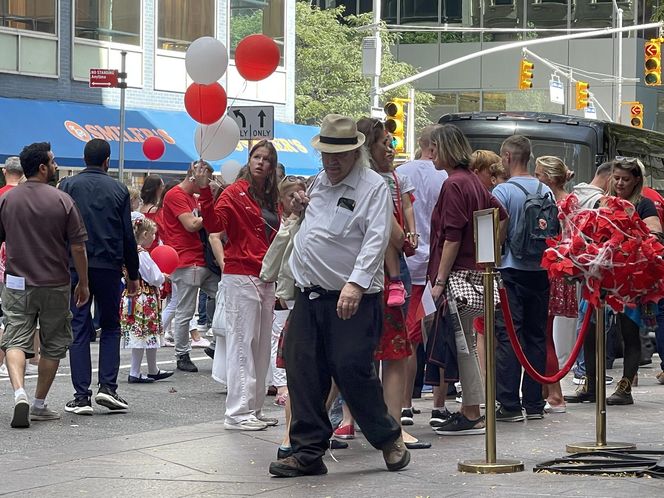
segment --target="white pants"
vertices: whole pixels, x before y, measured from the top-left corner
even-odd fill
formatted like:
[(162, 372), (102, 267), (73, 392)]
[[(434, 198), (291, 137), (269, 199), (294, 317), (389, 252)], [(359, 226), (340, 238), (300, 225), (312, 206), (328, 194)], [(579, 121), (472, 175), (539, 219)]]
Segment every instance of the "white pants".
[(563, 366), (569, 357), (576, 340), (576, 326), (577, 318), (571, 318), (556, 316), (553, 323), (553, 338), (559, 364), (559, 367)]
[[(227, 331), (225, 337), (219, 337), (218, 341), (224, 341), (226, 356), (226, 379), (228, 388), (225, 418), (228, 423), (238, 423), (261, 411), (266, 396), (265, 381), (269, 366), (271, 345), (273, 311), (275, 299), (275, 287), (273, 283), (265, 283), (256, 277), (224, 274), (217, 298), (224, 301)], [(217, 349), (221, 348), (218, 342)]]
[(270, 367), (266, 381), (267, 385), (272, 385), (276, 387), (282, 387), (287, 385), (286, 373), (285, 369), (279, 368), (276, 365), (279, 339), (284, 326), (290, 312), (289, 310), (275, 310), (272, 325), (271, 352)]

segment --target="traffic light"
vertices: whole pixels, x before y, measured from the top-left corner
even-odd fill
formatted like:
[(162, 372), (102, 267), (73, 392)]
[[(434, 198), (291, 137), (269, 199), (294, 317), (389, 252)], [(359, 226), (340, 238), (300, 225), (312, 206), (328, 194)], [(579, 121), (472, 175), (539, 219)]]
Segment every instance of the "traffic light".
[(643, 126), (643, 105), (639, 103), (632, 103), (630, 109), (630, 123), (633, 127), (642, 128)]
[(526, 59), (522, 59), (520, 65), (519, 88), (521, 90), (527, 89), (531, 89), (533, 85), (532, 81), (533, 75), (534, 64)]
[(647, 86), (657, 86), (661, 85), (661, 39), (650, 39), (644, 46), (644, 81)]
[(589, 105), (590, 101), (589, 90), (589, 83), (581, 81), (577, 81), (575, 86), (576, 90), (576, 109), (581, 110), (586, 109)]
[(398, 98), (390, 101), (383, 107), (386, 114), (385, 125), (386, 130), (392, 134), (393, 138), (393, 147), (396, 153), (403, 153), (405, 150), (405, 134), (404, 111), (403, 103)]

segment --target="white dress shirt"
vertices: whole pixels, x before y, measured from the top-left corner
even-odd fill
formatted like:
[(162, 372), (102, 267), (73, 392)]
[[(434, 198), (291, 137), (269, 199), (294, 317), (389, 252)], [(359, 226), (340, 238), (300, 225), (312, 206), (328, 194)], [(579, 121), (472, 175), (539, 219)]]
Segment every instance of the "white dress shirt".
[(420, 234), (418, 246), (414, 255), (405, 259), (411, 275), (412, 283), (416, 285), (425, 285), (430, 251), (430, 233), (432, 212), (440, 194), (442, 186), (448, 175), (444, 170), (436, 170), (432, 160), (414, 160), (399, 166), (396, 171), (409, 179), (415, 189), (415, 200), (413, 208), (417, 233)]
[[(319, 286), (327, 290), (340, 291), (347, 282), (353, 282), (365, 289), (365, 293), (376, 293), (384, 288), (384, 255), (391, 232), (392, 204), (388, 188), (380, 175), (369, 168), (354, 166), (350, 173), (336, 185), (331, 184), (325, 172), (321, 173), (314, 183), (309, 194), (310, 199), (300, 229), (294, 239), (294, 247), (290, 263), (297, 287), (303, 288)], [(346, 206), (353, 205), (352, 210)]]

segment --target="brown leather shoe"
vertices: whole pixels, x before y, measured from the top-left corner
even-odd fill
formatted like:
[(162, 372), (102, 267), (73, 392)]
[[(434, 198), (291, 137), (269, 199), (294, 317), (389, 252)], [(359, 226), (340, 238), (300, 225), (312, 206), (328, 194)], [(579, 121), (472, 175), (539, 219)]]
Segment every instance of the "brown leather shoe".
[(404, 468), (410, 463), (410, 454), (405, 445), (401, 436), (399, 436), (396, 440), (387, 444), (382, 447), (383, 456), (388, 470), (391, 471), (396, 471)]
[(618, 384), (616, 389), (614, 393), (606, 399), (606, 404), (611, 406), (616, 405), (630, 405), (634, 404), (633, 398), (631, 392), (631, 385), (630, 379), (622, 378)]
[(269, 473), (278, 477), (295, 477), (311, 475), (320, 475), (327, 474), (328, 470), (321, 458), (315, 462), (307, 466), (302, 465), (294, 456), (289, 456), (285, 458), (271, 463), (269, 467)]

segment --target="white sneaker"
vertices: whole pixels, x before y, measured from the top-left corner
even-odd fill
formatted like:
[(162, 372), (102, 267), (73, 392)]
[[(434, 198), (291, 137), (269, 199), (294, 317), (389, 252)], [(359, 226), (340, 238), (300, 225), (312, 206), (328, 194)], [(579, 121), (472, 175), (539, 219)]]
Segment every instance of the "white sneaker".
[(31, 376), (38, 375), (38, 366), (28, 362), (26, 362), (25, 371), (25, 375), (27, 376)]
[(3, 362), (0, 366), (0, 377), (9, 377), (8, 371), (6, 366)]
[(30, 419), (34, 421), (41, 421), (56, 420), (61, 418), (60, 413), (54, 410), (51, 410), (45, 403), (43, 408), (39, 408), (32, 406), (30, 410)]
[(223, 427), (227, 430), (254, 431), (263, 430), (267, 428), (267, 424), (261, 421), (256, 418), (249, 418), (242, 421), (238, 423), (233, 423), (225, 422)]

